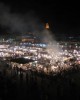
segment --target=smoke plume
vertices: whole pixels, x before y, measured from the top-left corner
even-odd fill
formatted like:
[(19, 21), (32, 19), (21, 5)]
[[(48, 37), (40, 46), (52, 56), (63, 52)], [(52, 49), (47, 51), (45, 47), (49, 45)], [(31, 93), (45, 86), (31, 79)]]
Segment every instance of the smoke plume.
[(46, 49), (48, 53), (51, 57), (51, 58), (53, 61), (54, 62), (57, 60), (61, 60), (59, 59), (60, 57), (60, 55), (61, 49), (56, 40), (55, 39), (55, 38), (52, 34), (52, 32), (48, 30), (44, 30), (43, 33), (44, 34), (43, 39), (44, 43), (46, 40), (47, 46), (47, 48)]
[(21, 34), (28, 32), (33, 32), (41, 30), (43, 28), (39, 25), (41, 24), (39, 20), (36, 16), (34, 12), (35, 11), (26, 12), (28, 13), (20, 14), (12, 13), (10, 7), (9, 7), (2, 3), (0, 3), (0, 26), (7, 29), (7, 32), (16, 33), (23, 33)]

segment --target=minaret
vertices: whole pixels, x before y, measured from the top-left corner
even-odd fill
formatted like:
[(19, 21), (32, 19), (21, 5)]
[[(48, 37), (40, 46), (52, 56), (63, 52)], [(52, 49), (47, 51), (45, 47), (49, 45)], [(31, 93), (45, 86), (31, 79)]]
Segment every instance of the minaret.
[(45, 28), (48, 29), (49, 29), (49, 24), (47, 22)]

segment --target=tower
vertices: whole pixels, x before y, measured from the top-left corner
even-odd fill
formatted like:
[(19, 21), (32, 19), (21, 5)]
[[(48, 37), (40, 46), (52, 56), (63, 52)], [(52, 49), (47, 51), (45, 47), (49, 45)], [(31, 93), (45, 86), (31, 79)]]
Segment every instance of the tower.
[(48, 29), (49, 29), (49, 24), (47, 22), (45, 28)]

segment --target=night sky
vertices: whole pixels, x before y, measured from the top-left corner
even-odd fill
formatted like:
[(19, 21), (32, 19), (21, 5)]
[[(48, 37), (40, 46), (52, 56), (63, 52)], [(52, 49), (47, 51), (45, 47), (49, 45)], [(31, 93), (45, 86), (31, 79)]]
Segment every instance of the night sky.
[(49, 1), (45, 0), (47, 1), (33, 0), (28, 0), (22, 1), (24, 0), (18, 1), (6, 1), (2, 0), (2, 2), (6, 5), (10, 7), (11, 11), (12, 12), (19, 13), (23, 14), (28, 12), (30, 11), (34, 11), (42, 23), (44, 23), (48, 22), (50, 26), (50, 29), (56, 34), (70, 35), (79, 36), (80, 34), (80, 9), (79, 5), (80, 6), (78, 2), (59, 2), (56, 0), (55, 2), (54, 0), (50, 1), (50, 0)]

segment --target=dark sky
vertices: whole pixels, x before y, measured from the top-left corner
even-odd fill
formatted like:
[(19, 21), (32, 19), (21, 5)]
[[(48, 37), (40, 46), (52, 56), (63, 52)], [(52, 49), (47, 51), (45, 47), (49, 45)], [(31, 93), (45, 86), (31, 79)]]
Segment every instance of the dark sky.
[(80, 29), (80, 9), (79, 5), (80, 7), (79, 3), (74, 1), (75, 2), (71, 1), (73, 2), (60, 2), (56, 0), (55, 1), (53, 0), (49, 1), (51, 0), (46, 1), (48, 0), (45, 1), (37, 0), (38, 1), (34, 0), (28, 0), (22, 1), (24, 0), (18, 1), (13, 0), (15, 1), (10, 0), (12, 1), (8, 1), (6, 0), (6, 2), (3, 0), (2, 1), (2, 2), (11, 7), (11, 11), (14, 12), (18, 13), (22, 13), (22, 14), (32, 10), (36, 12), (36, 14), (40, 19), (41, 21), (45, 23), (45, 22), (49, 22), (52, 32), (53, 30), (57, 35), (57, 33), (60, 34), (58, 33), (63, 34), (69, 34), (73, 35), (74, 33), (74, 36), (78, 34), (79, 37)]

